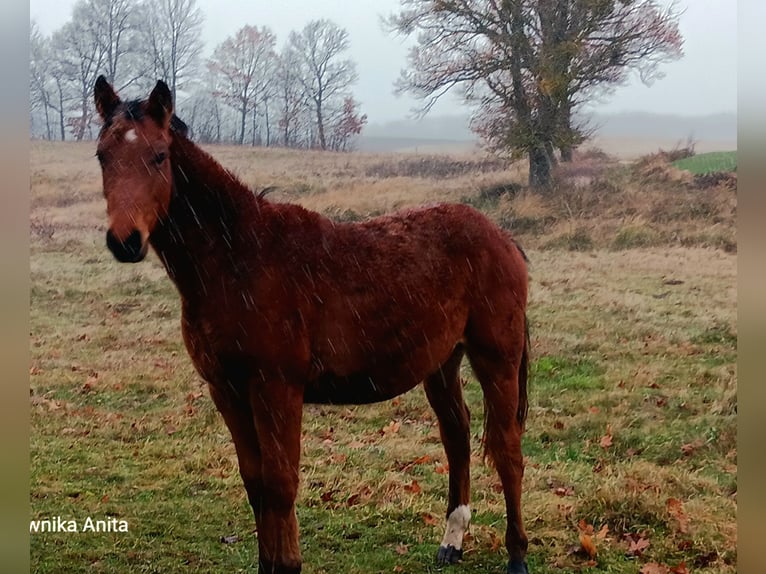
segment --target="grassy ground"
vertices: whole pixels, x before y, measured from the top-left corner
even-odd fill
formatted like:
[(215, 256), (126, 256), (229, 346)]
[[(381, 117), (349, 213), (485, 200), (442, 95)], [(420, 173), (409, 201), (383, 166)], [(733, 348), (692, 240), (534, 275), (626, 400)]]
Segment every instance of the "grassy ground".
[(737, 155), (736, 151), (730, 151), (728, 152), (714, 152), (699, 154), (673, 162), (674, 166), (680, 169), (688, 171), (694, 174), (704, 174), (718, 172), (729, 172), (736, 171), (737, 163)]
[[(298, 201), (336, 217), (350, 218), (440, 199), (472, 202), (522, 236), (532, 262), (530, 314), (534, 357), (530, 412), (524, 446), (527, 463), (522, 504), (530, 543), (531, 572), (736, 572), (736, 370), (737, 366), (735, 192), (727, 188), (695, 189), (669, 171), (586, 159), (563, 174), (560, 190), (544, 198), (512, 191), (524, 173), (475, 158), (402, 157), (261, 151), (248, 156), (240, 149), (222, 148), (213, 151), (254, 187), (281, 184), (273, 199)], [(136, 266), (118, 265), (104, 247), (104, 208), (92, 145), (37, 144), (32, 145), (30, 439), (32, 456), (31, 519), (112, 517), (129, 522), (129, 532), (31, 534), (32, 562), (34, 572), (251, 572), (257, 561), (254, 526), (227, 431), (189, 362), (180, 337), (178, 301), (155, 256)], [(438, 569), (432, 561), (443, 531), (447, 476), (435, 421), (420, 387), (397, 400), (366, 407), (307, 407), (303, 431), (302, 483), (298, 509), (306, 573), (452, 572), (469, 574), (504, 571), (504, 508), (497, 476), (480, 461), (481, 393), (466, 365), (466, 395), (473, 417), (473, 521), (462, 565)], [(487, 193), (501, 184), (511, 189), (497, 196)]]

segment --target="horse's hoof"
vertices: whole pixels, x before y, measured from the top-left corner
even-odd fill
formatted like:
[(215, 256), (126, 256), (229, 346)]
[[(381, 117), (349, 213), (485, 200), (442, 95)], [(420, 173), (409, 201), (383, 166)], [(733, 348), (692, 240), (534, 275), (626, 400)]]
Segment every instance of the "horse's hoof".
[(440, 546), (437, 555), (437, 564), (440, 565), (454, 564), (458, 562), (462, 559), (463, 553), (463, 549), (457, 549), (451, 545), (446, 546)]
[(528, 569), (525, 561), (521, 560), (511, 560), (508, 565), (507, 574), (528, 574)]

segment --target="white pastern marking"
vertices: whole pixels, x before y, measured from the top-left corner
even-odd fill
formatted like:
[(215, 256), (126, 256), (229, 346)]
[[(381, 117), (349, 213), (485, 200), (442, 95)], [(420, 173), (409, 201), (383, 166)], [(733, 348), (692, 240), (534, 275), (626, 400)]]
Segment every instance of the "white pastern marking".
[(462, 543), (464, 535), (468, 528), (471, 518), (471, 513), (468, 505), (461, 505), (451, 512), (447, 520), (446, 531), (441, 544), (442, 547), (452, 546), (458, 550), (462, 549)]
[(125, 140), (129, 142), (135, 142), (138, 138), (138, 137), (135, 130), (133, 129), (129, 129), (125, 134)]

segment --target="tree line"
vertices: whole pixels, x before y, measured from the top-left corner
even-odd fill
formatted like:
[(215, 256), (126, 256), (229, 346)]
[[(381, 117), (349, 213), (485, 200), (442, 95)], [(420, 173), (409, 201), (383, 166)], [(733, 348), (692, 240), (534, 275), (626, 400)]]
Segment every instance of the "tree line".
[[(350, 89), (358, 78), (353, 60), (348, 58), (348, 32), (327, 19), (311, 21), (301, 30), (292, 32), (280, 48), (270, 28), (246, 25), (219, 44), (208, 58), (202, 58), (201, 30), (205, 19), (195, 0), (78, 0), (70, 21), (46, 38), (32, 22), (30, 84), (33, 134), (50, 139), (81, 139), (93, 137), (95, 129), (91, 90), (97, 76), (103, 72), (119, 91), (147, 92), (158, 77), (167, 81), (176, 100), (178, 111), (198, 141), (346, 150), (367, 121)], [(572, 158), (572, 150), (589, 136), (589, 127), (578, 122), (576, 112), (585, 102), (599, 101), (636, 72), (646, 84), (661, 76), (661, 65), (681, 57), (683, 40), (678, 27), (679, 14), (672, 0), (400, 0), (399, 11), (382, 20), (390, 32), (416, 38), (395, 89), (421, 97), (425, 114), (444, 93), (458, 90), (472, 113), (471, 125), (489, 150), (514, 158), (528, 157), (530, 187), (545, 188), (550, 184), (553, 165)]]
[(172, 92), (179, 116), (186, 122), (196, 140), (205, 143), (227, 143), (346, 150), (367, 121), (351, 91), (357, 77), (354, 62), (345, 56), (349, 49), (348, 32), (327, 19), (310, 21), (302, 30), (292, 31), (280, 49), (274, 32), (266, 26), (245, 25), (214, 48), (211, 56), (204, 59), (201, 33), (205, 16), (193, 0), (80, 0), (74, 5), (71, 19), (47, 37), (33, 21), (30, 28), (30, 84), (31, 128), (33, 136), (58, 140), (80, 140), (93, 138), (98, 129), (92, 98), (93, 83), (103, 73), (119, 92), (135, 93), (137, 97), (149, 91), (158, 78), (165, 80)]

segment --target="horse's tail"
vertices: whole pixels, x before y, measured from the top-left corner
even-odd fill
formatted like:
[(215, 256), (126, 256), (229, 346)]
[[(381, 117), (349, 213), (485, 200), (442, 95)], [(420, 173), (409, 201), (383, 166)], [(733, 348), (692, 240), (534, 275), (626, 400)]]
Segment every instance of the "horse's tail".
[(528, 411), (528, 404), (527, 387), (529, 371), (529, 323), (526, 314), (524, 318), (525, 326), (524, 343), (519, 367), (518, 378), (518, 406), (516, 416), (518, 422), (523, 432)]
[[(524, 321), (524, 341), (518, 374), (518, 406), (516, 416), (518, 422), (523, 432), (528, 411), (528, 406), (527, 387), (529, 372), (529, 353), (530, 343), (528, 318), (525, 312)], [(524, 250), (515, 238), (511, 237), (511, 241), (522, 257), (526, 265), (530, 262)]]

